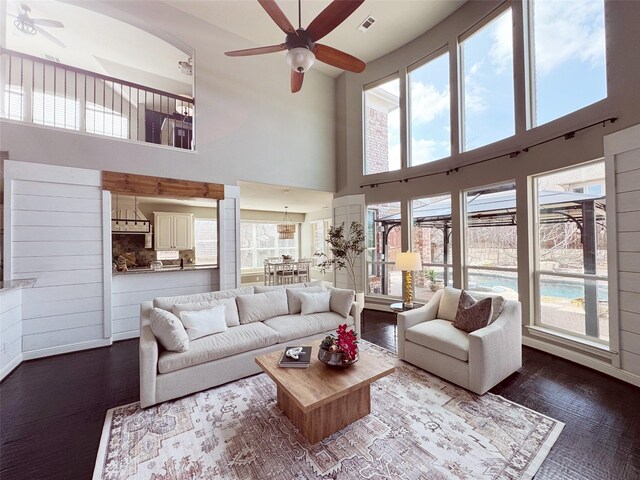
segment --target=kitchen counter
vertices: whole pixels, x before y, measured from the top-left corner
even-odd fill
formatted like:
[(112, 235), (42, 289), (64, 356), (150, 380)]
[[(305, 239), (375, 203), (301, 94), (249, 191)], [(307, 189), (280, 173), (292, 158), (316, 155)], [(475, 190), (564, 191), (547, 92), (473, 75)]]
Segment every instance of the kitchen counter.
[(126, 271), (112, 271), (113, 276), (128, 275), (149, 274), (154, 273), (180, 272), (184, 272), (204, 270), (213, 270), (218, 269), (218, 265), (197, 265), (193, 266), (187, 266), (181, 269), (180, 266), (166, 266), (159, 270), (154, 270), (150, 268), (136, 268)]

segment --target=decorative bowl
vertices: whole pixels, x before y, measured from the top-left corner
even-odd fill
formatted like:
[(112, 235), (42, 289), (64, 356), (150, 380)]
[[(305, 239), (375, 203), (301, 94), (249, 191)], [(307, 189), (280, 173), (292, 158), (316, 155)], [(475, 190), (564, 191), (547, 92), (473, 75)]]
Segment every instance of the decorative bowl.
[(347, 360), (343, 352), (331, 352), (328, 350), (319, 347), (318, 352), (318, 359), (325, 364), (333, 367), (344, 368), (352, 365), (359, 360), (359, 356), (356, 352), (355, 358), (351, 360)]

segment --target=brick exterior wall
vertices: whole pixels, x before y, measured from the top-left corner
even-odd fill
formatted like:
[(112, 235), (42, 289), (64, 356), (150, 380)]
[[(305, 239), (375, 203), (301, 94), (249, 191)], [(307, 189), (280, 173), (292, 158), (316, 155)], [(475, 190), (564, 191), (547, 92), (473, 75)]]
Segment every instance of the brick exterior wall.
[(366, 120), (365, 124), (366, 130), (365, 138), (366, 140), (365, 150), (366, 166), (366, 173), (371, 174), (389, 171), (388, 130), (387, 114), (381, 111), (371, 108), (366, 108)]

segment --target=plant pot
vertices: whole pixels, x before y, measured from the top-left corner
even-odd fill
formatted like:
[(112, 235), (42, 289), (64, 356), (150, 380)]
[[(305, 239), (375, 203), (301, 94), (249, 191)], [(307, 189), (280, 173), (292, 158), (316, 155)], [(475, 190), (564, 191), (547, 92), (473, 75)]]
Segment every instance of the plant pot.
[(359, 306), (360, 314), (363, 311), (365, 303), (365, 296), (364, 292), (356, 292), (355, 296), (355, 300), (358, 304)]
[(318, 359), (325, 364), (333, 367), (344, 368), (352, 365), (359, 360), (359, 354), (356, 353), (355, 359), (350, 360), (346, 359), (344, 352), (331, 352), (328, 350), (319, 347), (318, 352)]

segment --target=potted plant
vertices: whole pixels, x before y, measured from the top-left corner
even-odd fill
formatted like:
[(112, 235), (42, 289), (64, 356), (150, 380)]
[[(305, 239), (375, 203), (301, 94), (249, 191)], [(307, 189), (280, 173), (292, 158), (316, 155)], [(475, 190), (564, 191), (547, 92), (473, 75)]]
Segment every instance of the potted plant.
[(339, 367), (346, 367), (355, 363), (359, 359), (358, 350), (358, 346), (357, 333), (352, 330), (347, 330), (347, 324), (343, 324), (338, 327), (336, 334), (332, 334), (326, 337), (321, 343), (318, 352), (318, 359), (327, 365)]
[(424, 274), (429, 283), (429, 287), (432, 292), (433, 292), (437, 291), (436, 280), (436, 273), (434, 269), (427, 269)]
[(329, 230), (327, 240), (330, 246), (332, 256), (330, 259), (324, 252), (320, 252), (318, 256), (325, 259), (318, 266), (323, 276), (327, 267), (332, 266), (337, 270), (346, 269), (350, 284), (356, 293), (356, 300), (362, 309), (364, 306), (364, 292), (357, 292), (356, 259), (365, 251), (365, 238), (363, 225), (359, 222), (353, 221), (350, 226), (348, 234), (345, 233), (345, 226), (343, 222), (340, 226), (332, 226)]

